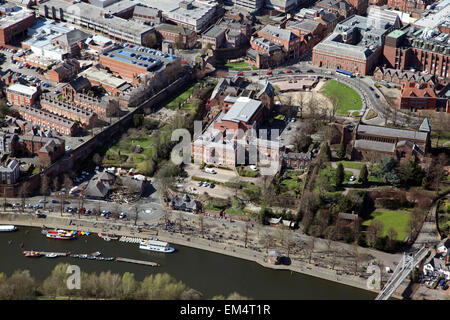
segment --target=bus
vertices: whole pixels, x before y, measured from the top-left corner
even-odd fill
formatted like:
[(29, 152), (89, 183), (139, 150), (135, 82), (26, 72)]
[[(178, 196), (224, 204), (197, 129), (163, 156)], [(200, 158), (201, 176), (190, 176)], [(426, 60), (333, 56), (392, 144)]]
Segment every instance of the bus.
[(352, 77), (350, 78), (354, 77), (354, 74), (350, 72), (344, 70), (338, 69), (336, 69), (336, 73), (340, 74), (347, 77)]

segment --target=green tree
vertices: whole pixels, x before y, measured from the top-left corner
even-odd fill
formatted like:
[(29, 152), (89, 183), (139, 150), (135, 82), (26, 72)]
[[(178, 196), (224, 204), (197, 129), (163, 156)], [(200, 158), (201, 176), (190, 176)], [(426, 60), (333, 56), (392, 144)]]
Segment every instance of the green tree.
[(340, 158), (344, 158), (346, 155), (346, 144), (342, 141), (339, 146), (339, 148), (336, 153), (337, 157)]
[(411, 160), (405, 160), (401, 161), (397, 169), (397, 175), (400, 180), (401, 184), (406, 187), (411, 186), (415, 186), (421, 184), (424, 176), (424, 173), (419, 165), (415, 161)]
[(50, 276), (43, 281), (42, 286), (42, 292), (46, 295), (52, 297), (62, 296), (66, 296), (70, 295), (71, 291), (67, 287), (66, 283), (69, 275), (67, 271), (69, 264), (65, 264), (59, 263), (61, 264), (56, 265), (52, 272)]
[(3, 280), (0, 279), (0, 300), (31, 300), (37, 298), (37, 286), (34, 279), (31, 276), (29, 270), (17, 270), (8, 278), (2, 276)]
[(335, 176), (336, 182), (336, 187), (338, 188), (342, 187), (342, 185), (344, 181), (345, 175), (344, 171), (344, 167), (343, 167), (342, 163), (339, 163), (337, 167), (336, 174), (336, 178)]
[(318, 157), (320, 162), (325, 163), (331, 161), (331, 151), (329, 146), (328, 143), (324, 143), (320, 150)]
[(366, 165), (364, 164), (360, 172), (360, 174), (358, 180), (360, 183), (364, 185), (368, 183), (368, 170)]
[(381, 236), (383, 231), (383, 227), (384, 227), (382, 222), (378, 220), (372, 220), (367, 230), (366, 235), (366, 241), (369, 246), (374, 247)]

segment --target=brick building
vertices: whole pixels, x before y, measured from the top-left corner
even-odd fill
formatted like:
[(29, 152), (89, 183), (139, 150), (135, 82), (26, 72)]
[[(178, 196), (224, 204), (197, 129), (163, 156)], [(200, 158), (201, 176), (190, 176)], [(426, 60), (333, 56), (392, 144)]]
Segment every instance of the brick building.
[(14, 159), (11, 159), (7, 165), (0, 165), (0, 184), (15, 184), (18, 179), (20, 175), (20, 165), (18, 161)]
[(62, 82), (72, 77), (77, 74), (80, 70), (80, 65), (77, 59), (68, 59), (67, 60), (59, 64), (49, 71), (47, 73), (47, 79), (57, 82)]
[(23, 85), (16, 83), (6, 88), (6, 94), (8, 102), (14, 105), (24, 105), (29, 106), (34, 105), (39, 94), (39, 89), (36, 87)]
[(399, 30), (395, 30), (387, 35), (383, 52), (383, 62), (387, 68), (392, 68), (400, 70), (406, 70), (411, 69), (414, 71), (423, 71), (434, 76), (437, 83), (447, 84), (450, 79), (450, 47), (446, 43), (447, 34), (439, 32), (438, 29), (426, 29), (408, 26)]
[(70, 136), (74, 136), (79, 130), (79, 125), (75, 122), (41, 109), (36, 108), (27, 106), (21, 106), (19, 109), (19, 114), (26, 120), (30, 122), (34, 125), (38, 125), (41, 129), (46, 130), (54, 130), (64, 135)]
[(433, 0), (387, 0), (387, 6), (396, 10), (402, 11), (403, 12), (410, 13), (415, 10), (425, 10), (427, 6), (434, 2)]
[(91, 87), (91, 85), (88, 79), (84, 77), (79, 77), (69, 82), (62, 87), (62, 97), (67, 100), (69, 101), (73, 101), (75, 97), (76, 94), (82, 93), (86, 93)]
[(100, 116), (110, 116), (111, 103), (115, 100), (111, 97), (105, 97), (101, 99), (82, 94), (76, 94), (73, 102), (77, 105), (96, 114)]
[(426, 83), (421, 84), (414, 82), (408, 82), (403, 84), (401, 93), (400, 98), (400, 109), (407, 109), (412, 111), (425, 110), (436, 110), (436, 99), (437, 97), (434, 89), (434, 85), (430, 85)]
[(27, 29), (33, 25), (35, 21), (35, 16), (33, 11), (14, 6), (8, 13), (0, 15), (0, 45), (4, 46), (13, 42), (13, 41), (22, 39), (26, 37), (27, 33)]
[(430, 132), (431, 130), (428, 119), (425, 119), (418, 130), (411, 130), (395, 129), (370, 125), (359, 124), (354, 130), (354, 136), (352, 156), (353, 159), (364, 159), (365, 155), (370, 152), (377, 154), (380, 158), (384, 156), (392, 156), (398, 159), (408, 159), (413, 157), (422, 161), (430, 149)]
[(129, 90), (132, 86), (127, 82), (123, 79), (114, 76), (108, 72), (104, 69), (93, 66), (79, 73), (79, 77), (84, 77), (88, 79), (92, 86), (101, 86), (109, 95), (114, 96), (118, 96)]
[(89, 128), (94, 126), (98, 121), (97, 115), (91, 112), (75, 106), (71, 104), (59, 101), (56, 96), (46, 95), (42, 95), (40, 102), (41, 108), (52, 113), (66, 118), (75, 121), (77, 121)]
[(396, 26), (387, 21), (370, 19), (360, 16), (354, 15), (339, 23), (336, 27), (333, 33), (328, 36), (313, 48), (312, 63), (316, 66), (343, 70), (364, 75), (370, 74), (378, 64), (382, 52), (385, 35), (395, 28)]
[(374, 78), (379, 81), (385, 81), (402, 85), (408, 82), (414, 82), (418, 84), (422, 84), (425, 83), (434, 86), (434, 76), (429, 74), (422, 74), (418, 72), (406, 71), (402, 71), (391, 68), (377, 67), (373, 74)]
[(61, 157), (65, 154), (65, 140), (57, 138), (44, 137), (32, 135), (21, 135), (16, 146), (16, 153), (25, 156), (37, 156), (40, 162), (45, 162), (52, 163)]
[(317, 7), (325, 9), (326, 11), (335, 13), (346, 18), (356, 13), (356, 9), (347, 2), (343, 0), (323, 0), (316, 3)]
[(181, 25), (175, 25), (167, 24), (163, 23), (156, 26), (155, 25), (155, 29), (159, 42), (166, 41), (173, 43), (180, 46), (180, 49), (191, 49), (195, 44), (197, 35), (195, 31)]
[(356, 14), (361, 15), (365, 15), (368, 7), (368, 0), (346, 0), (348, 3), (356, 9)]
[(266, 39), (272, 43), (280, 45), (285, 53), (288, 60), (298, 58), (300, 55), (300, 38), (292, 32), (288, 30), (275, 27), (271, 25), (266, 25), (264, 28), (257, 32), (258, 37)]

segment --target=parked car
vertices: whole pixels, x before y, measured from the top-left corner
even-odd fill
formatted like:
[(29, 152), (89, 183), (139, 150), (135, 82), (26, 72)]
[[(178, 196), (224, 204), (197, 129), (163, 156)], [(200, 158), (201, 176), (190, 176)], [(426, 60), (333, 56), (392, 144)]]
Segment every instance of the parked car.
[(14, 203), (13, 202), (12, 207), (19, 207), (22, 205), (19, 203)]
[(123, 219), (126, 218), (126, 214), (123, 212), (122, 211), (119, 215), (119, 219)]
[(216, 174), (217, 173), (214, 169), (210, 168), (206, 168), (204, 169), (206, 173)]
[(235, 75), (239, 76), (243, 76), (244, 75), (243, 72), (239, 72)]
[(204, 183), (203, 181), (203, 186), (206, 187), (210, 186), (209, 185), (209, 183), (205, 181)]
[(49, 202), (45, 199), (41, 199), (40, 198), (39, 203), (47, 203)]
[(267, 75), (272, 75), (272, 72), (271, 71), (267, 71), (266, 74)]
[(258, 171), (258, 169), (255, 165), (251, 165), (249, 166), (252, 171)]
[(38, 213), (36, 214), (37, 218), (46, 218), (46, 214), (40, 213)]
[(349, 180), (350, 181), (352, 182), (356, 180), (355, 176), (352, 175)]
[(285, 71), (287, 72), (285, 73), (292, 73), (293, 71), (289, 69)]
[(209, 187), (212, 188), (216, 187), (215, 186), (212, 182)]

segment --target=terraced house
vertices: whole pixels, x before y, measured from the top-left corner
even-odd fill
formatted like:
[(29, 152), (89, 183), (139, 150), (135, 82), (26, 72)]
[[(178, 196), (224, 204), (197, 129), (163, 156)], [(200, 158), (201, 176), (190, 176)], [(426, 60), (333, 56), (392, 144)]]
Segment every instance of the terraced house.
[(97, 115), (87, 110), (80, 108), (76, 107), (71, 104), (59, 101), (57, 97), (49, 95), (42, 95), (40, 102), (41, 108), (48, 111), (71, 120), (79, 122), (89, 128), (95, 126), (98, 120)]
[(75, 122), (41, 109), (36, 108), (27, 106), (20, 106), (19, 109), (19, 114), (26, 120), (30, 122), (34, 125), (38, 125), (41, 129), (46, 130), (55, 130), (61, 134), (69, 136), (74, 136), (79, 130), (79, 125)]

